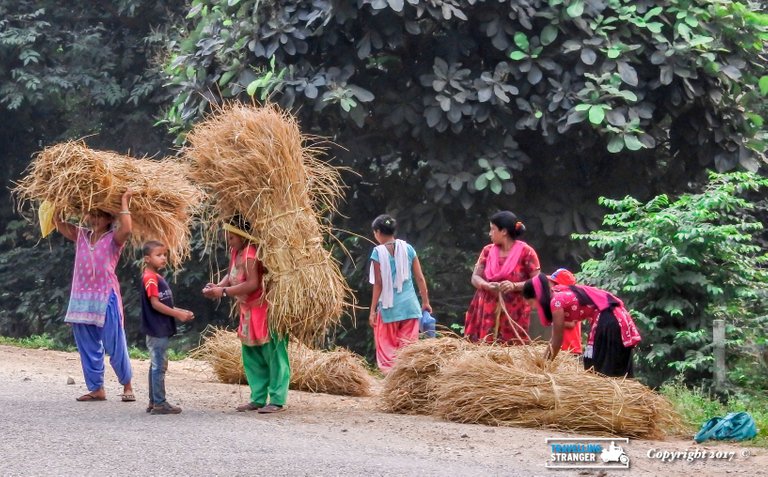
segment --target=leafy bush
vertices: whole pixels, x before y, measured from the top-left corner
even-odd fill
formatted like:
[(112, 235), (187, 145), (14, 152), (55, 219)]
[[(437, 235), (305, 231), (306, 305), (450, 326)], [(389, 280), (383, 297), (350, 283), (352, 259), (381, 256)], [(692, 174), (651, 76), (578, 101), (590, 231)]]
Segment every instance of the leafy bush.
[(740, 360), (749, 359), (742, 351), (747, 343), (759, 344), (766, 334), (766, 319), (757, 317), (763, 312), (768, 286), (768, 255), (755, 241), (754, 235), (764, 228), (753, 216), (754, 206), (746, 197), (750, 193), (768, 185), (768, 179), (749, 173), (713, 174), (701, 194), (685, 194), (674, 200), (663, 194), (644, 204), (630, 197), (619, 200), (601, 198), (600, 203), (615, 212), (604, 217), (604, 230), (574, 236), (603, 253), (603, 257), (583, 263), (580, 279), (614, 292), (621, 297), (634, 312), (643, 336), (639, 356), (641, 374), (654, 386), (681, 371), (689, 381), (698, 382), (711, 376), (713, 367), (712, 348), (712, 321), (717, 318), (726, 319), (727, 335), (733, 350), (730, 357)]

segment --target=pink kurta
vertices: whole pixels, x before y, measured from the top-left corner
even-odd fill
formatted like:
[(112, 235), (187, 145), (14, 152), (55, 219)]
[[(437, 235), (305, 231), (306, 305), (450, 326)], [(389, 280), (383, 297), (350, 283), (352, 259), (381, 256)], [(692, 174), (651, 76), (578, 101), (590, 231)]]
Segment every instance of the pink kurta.
[(114, 231), (107, 232), (92, 246), (89, 241), (92, 231), (78, 227), (76, 243), (76, 252), (70, 299), (64, 322), (91, 325), (103, 327), (110, 294), (114, 291), (118, 304), (118, 309), (122, 322), (123, 316), (123, 307), (119, 283), (115, 271), (123, 246), (116, 243), (114, 239)]

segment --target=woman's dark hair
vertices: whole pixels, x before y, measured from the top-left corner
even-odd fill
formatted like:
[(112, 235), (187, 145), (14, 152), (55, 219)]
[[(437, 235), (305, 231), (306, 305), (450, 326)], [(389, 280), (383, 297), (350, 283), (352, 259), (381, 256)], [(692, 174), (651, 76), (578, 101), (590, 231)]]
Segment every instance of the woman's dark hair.
[(394, 235), (396, 231), (397, 227), (397, 223), (395, 219), (389, 215), (383, 214), (375, 218), (372, 224), (373, 231), (378, 231), (385, 235)]
[[(524, 299), (536, 299), (541, 308), (544, 312), (545, 316), (547, 322), (551, 323), (552, 321), (551, 299), (550, 284), (547, 275), (543, 273), (539, 273), (536, 277), (528, 280), (523, 284), (522, 295)], [(536, 297), (536, 290), (534, 284), (534, 280), (538, 280), (541, 286), (541, 296)]]
[(247, 233), (251, 233), (251, 224), (246, 220), (239, 214), (235, 214), (237, 215), (232, 216), (229, 221), (229, 225), (233, 226)]
[(500, 230), (506, 230), (510, 238), (514, 239), (523, 234), (526, 229), (524, 225), (512, 211), (500, 211), (491, 216), (490, 222)]

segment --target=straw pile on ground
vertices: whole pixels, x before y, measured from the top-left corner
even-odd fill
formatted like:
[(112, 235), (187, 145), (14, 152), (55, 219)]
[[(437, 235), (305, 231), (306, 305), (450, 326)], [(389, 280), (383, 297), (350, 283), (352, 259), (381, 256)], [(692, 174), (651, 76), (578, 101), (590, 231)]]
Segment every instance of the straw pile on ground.
[(352, 396), (370, 396), (372, 392), (373, 378), (367, 370), (363, 358), (344, 348), (337, 348), (330, 351), (320, 351), (309, 348), (298, 342), (290, 342), (289, 347), (289, 357), (291, 364), (291, 389), (306, 391), (310, 392)]
[(380, 396), (382, 406), (385, 411), (406, 414), (430, 414), (432, 410), (432, 404), (430, 396), (433, 391), (431, 378), (437, 374), (442, 366), (474, 345), (464, 340), (449, 338), (420, 340), (399, 351), (396, 363), (385, 378)]
[(543, 368), (525, 354), (513, 365), (498, 362), (490, 357), (467, 354), (452, 361), (441, 369), (440, 376), (435, 381), (430, 397), (436, 415), (452, 421), (503, 426), (544, 427), (600, 435), (614, 435), (637, 438), (662, 438), (667, 432), (682, 428), (681, 420), (668, 401), (637, 381), (626, 379), (607, 378), (584, 370), (572, 369), (565, 370), (549, 365)]
[(220, 382), (231, 384), (246, 384), (247, 380), (245, 376), (242, 358), (241, 343), (236, 333), (222, 328), (209, 327), (201, 335), (202, 342), (200, 346), (190, 352), (190, 357), (204, 361), (210, 365), (213, 373)]
[[(489, 359), (502, 364), (516, 366), (522, 364), (543, 366), (547, 365), (544, 355), (546, 344), (538, 343), (525, 346), (495, 346), (471, 343), (465, 340), (448, 337), (444, 338), (421, 340), (401, 350), (395, 365), (386, 376), (380, 396), (383, 409), (389, 412), (408, 414), (432, 414), (434, 410), (434, 389), (439, 380), (443, 368), (450, 365), (454, 360), (478, 358)], [(559, 355), (554, 363), (548, 363), (567, 369), (574, 370), (578, 368), (578, 360), (569, 354), (564, 353)]]
[(192, 165), (191, 177), (210, 194), (205, 221), (213, 231), (237, 213), (250, 222), (251, 230), (245, 231), (254, 237), (267, 272), (265, 277), (266, 297), (270, 305), (268, 313), (271, 326), (280, 334), (289, 334), (299, 341), (311, 345), (320, 341), (329, 327), (337, 324), (351, 294), (337, 263), (323, 246), (323, 236), (331, 231), (322, 216), (336, 211), (336, 202), (342, 196), (339, 172), (316, 158), (318, 151), (307, 146), (294, 117), (274, 106), (256, 107), (237, 104), (229, 105), (196, 126), (187, 136), (188, 145), (183, 152)]
[(156, 160), (137, 159), (112, 152), (89, 149), (83, 141), (72, 141), (48, 147), (38, 154), (27, 169), (25, 177), (18, 183), (14, 191), (22, 210), (28, 202), (35, 208), (45, 199), (52, 204), (56, 212), (67, 218), (77, 217), (81, 220), (90, 209), (99, 209), (115, 214), (121, 210), (121, 196), (129, 187), (133, 192), (131, 207), (133, 225), (132, 244), (137, 246), (150, 239), (159, 240), (169, 246), (169, 262), (176, 269), (189, 254), (190, 228), (193, 215), (201, 202), (202, 194), (187, 178), (189, 166), (171, 159)]
[[(349, 350), (338, 348), (330, 351), (314, 350), (296, 342), (290, 342), (288, 350), (289, 359), (291, 368), (290, 389), (319, 393), (352, 396), (370, 396), (374, 380), (367, 370), (363, 359)], [(204, 333), (203, 343), (191, 353), (191, 357), (208, 362), (214, 374), (221, 382), (233, 384), (246, 384), (247, 380), (244, 371), (241, 354), (241, 345), (236, 333), (219, 328), (213, 328)]]

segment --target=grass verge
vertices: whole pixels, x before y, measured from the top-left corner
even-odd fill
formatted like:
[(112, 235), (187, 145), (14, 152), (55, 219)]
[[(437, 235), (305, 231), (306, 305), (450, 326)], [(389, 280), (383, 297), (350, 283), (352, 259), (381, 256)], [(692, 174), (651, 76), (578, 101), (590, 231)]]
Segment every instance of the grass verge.
[[(34, 335), (24, 338), (12, 338), (0, 336), (0, 345), (7, 345), (30, 349), (44, 349), (60, 351), (73, 352), (77, 351), (76, 347), (58, 342), (46, 334)], [(149, 354), (147, 350), (132, 345), (129, 349), (129, 356), (133, 359), (138, 359), (149, 360)], [(172, 361), (179, 361), (187, 358), (187, 354), (183, 352), (179, 352), (173, 349), (168, 349), (168, 358)]]
[(763, 393), (757, 394), (735, 393), (730, 395), (726, 403), (711, 397), (699, 388), (689, 389), (679, 379), (662, 386), (660, 393), (668, 398), (685, 422), (698, 431), (705, 422), (714, 417), (722, 417), (731, 412), (747, 411), (755, 421), (758, 433), (754, 439), (740, 442), (740, 444), (768, 448), (768, 397)]

